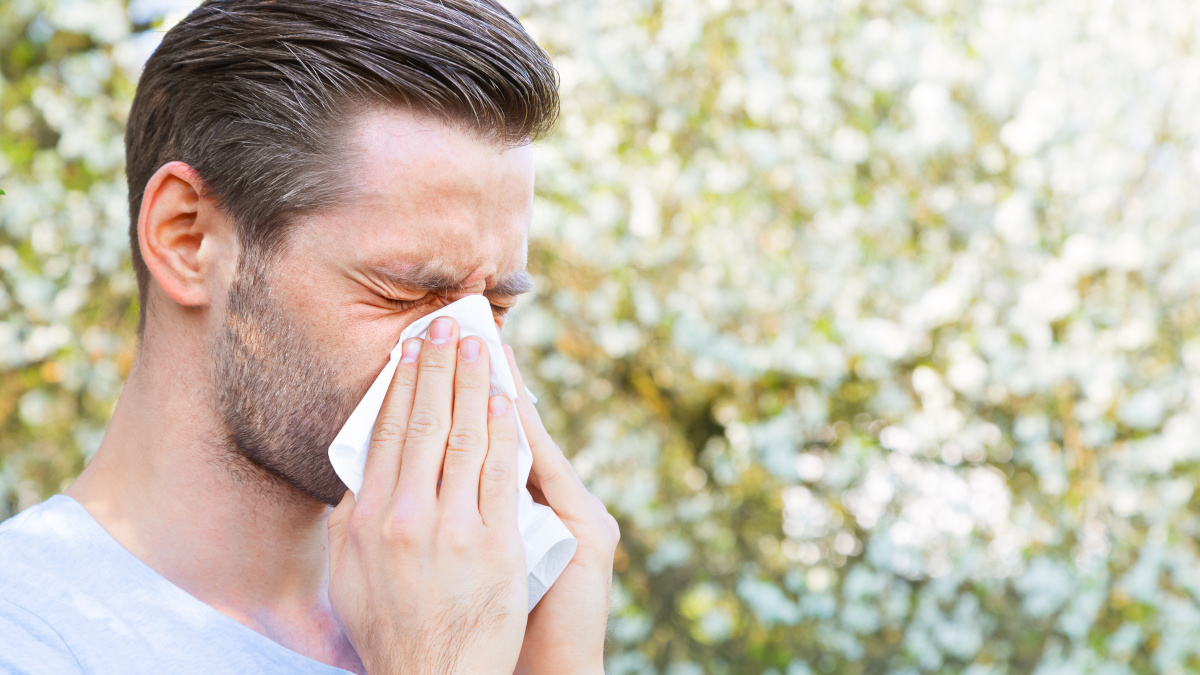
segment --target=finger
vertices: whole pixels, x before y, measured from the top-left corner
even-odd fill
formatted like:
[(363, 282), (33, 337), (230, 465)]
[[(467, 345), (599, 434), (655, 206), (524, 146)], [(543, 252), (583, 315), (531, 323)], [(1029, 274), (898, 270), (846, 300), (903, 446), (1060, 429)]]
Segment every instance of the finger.
[(431, 504), (436, 497), (437, 481), (442, 466), (451, 418), (458, 329), (456, 322), (446, 316), (433, 321), (422, 347), (418, 362), (417, 383), (410, 416), (408, 420), (395, 495)]
[(548, 503), (544, 495), (539, 488), (531, 482), (526, 486), (534, 502), (543, 505), (548, 506)]
[(364, 469), (362, 488), (359, 493), (360, 499), (374, 499), (377, 495), (383, 498), (390, 497), (396, 487), (401, 460), (403, 444), (414, 397), (417, 378), (417, 362), (421, 348), (422, 340), (410, 337), (402, 346), (402, 353), (384, 400), (373, 430), (371, 444)]
[(559, 447), (547, 433), (536, 409), (529, 400), (526, 388), (516, 364), (511, 347), (505, 345), (505, 351), (520, 397), (519, 410), (522, 427), (529, 443), (533, 459), (530, 477), (532, 482), (539, 488), (550, 506), (561, 516), (573, 515), (578, 518), (583, 518), (588, 509), (588, 491)]
[(439, 500), (447, 508), (479, 517), (478, 496), (480, 470), (488, 451), (488, 404), (490, 385), (487, 346), (479, 338), (469, 337), (459, 341), (451, 429), (447, 442), (442, 474)]
[(345, 545), (350, 518), (355, 506), (355, 499), (352, 492), (347, 490), (342, 500), (331, 513), (327, 521), (329, 547), (330, 569), (336, 570)]
[(517, 450), (517, 430), (513, 406), (507, 397), (498, 394), (489, 400), (488, 411), (488, 450), (479, 478), (479, 513), (485, 525), (501, 529), (516, 527), (518, 483)]
[[(540, 417), (539, 412), (530, 398), (530, 393), (516, 364), (514, 353), (510, 345), (503, 345), (507, 361), (514, 376), (514, 381), (518, 391), (518, 410), (522, 420), (522, 426), (528, 435), (531, 427), (528, 423), (533, 422), (532, 428), (538, 431), (538, 435), (543, 436), (548, 440), (553, 443), (545, 429)], [(533, 442), (533, 437), (529, 438), (531, 445)]]
[(532, 408), (534, 403), (529, 399), (529, 392), (516, 365), (514, 353), (510, 345), (504, 344), (502, 347), (512, 372), (517, 390), (519, 400)]

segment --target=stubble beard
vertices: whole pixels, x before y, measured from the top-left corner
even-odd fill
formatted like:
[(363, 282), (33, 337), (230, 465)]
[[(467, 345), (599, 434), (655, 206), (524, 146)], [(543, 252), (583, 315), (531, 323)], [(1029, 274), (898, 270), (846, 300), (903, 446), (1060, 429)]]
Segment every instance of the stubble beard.
[(222, 420), (226, 442), (224, 462), (235, 483), (275, 493), (269, 487), (283, 487), (329, 505), (337, 505), (347, 490), (332, 468), (326, 450), (362, 395), (338, 385), (338, 371), (291, 316), (271, 299), (268, 262), (252, 254), (243, 258), (230, 289), (225, 324), (210, 346), (215, 407)]

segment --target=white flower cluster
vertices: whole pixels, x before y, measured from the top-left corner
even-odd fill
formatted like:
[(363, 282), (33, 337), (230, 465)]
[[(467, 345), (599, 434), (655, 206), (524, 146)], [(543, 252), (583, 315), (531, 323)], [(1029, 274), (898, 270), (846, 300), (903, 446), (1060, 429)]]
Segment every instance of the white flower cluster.
[[(623, 513), (631, 562), (622, 582), (611, 668), (616, 672), (884, 672), (1182, 672), (1200, 665), (1192, 570), (1200, 568), (1189, 510), (1200, 452), (1196, 256), (1200, 134), (1200, 61), (1192, 49), (1200, 8), (1188, 2), (1126, 3), (848, 2), (522, 4), (520, 9), (563, 70), (564, 114), (561, 131), (542, 152), (534, 233), (546, 282), (534, 310), (561, 321), (527, 342), (560, 365), (543, 374), (565, 408), (558, 427), (581, 449), (577, 458)], [(779, 509), (776, 531), (750, 509)], [(601, 380), (612, 401), (588, 395)]]

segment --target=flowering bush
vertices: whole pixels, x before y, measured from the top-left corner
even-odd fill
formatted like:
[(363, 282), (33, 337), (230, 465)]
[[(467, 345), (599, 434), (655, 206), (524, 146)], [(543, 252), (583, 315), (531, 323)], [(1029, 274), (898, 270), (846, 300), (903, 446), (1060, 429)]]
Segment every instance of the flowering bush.
[[(622, 522), (608, 663), (611, 673), (1181, 673), (1200, 669), (1196, 479), (1200, 474), (1200, 253), (1195, 186), (1200, 183), (1200, 6), (1185, 0), (1108, 4), (1053, 0), (638, 1), (572, 2), (526, 0), (510, 4), (553, 55), (562, 76), (563, 116), (556, 134), (541, 145), (530, 267), (540, 280), (539, 294), (515, 310), (505, 332), (534, 379), (544, 416), (586, 480)], [(134, 352), (135, 293), (127, 256), (121, 132), (138, 69), (166, 26), (188, 9), (159, 0), (14, 0), (0, 20), (0, 332), (0, 517), (63, 489), (95, 448)]]

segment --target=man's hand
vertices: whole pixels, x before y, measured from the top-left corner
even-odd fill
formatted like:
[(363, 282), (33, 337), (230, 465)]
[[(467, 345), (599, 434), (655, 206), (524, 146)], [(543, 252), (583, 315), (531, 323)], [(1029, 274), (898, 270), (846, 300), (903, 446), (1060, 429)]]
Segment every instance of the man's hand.
[(513, 673), (527, 620), (528, 594), (524, 551), (517, 525), (517, 429), (510, 403), (504, 396), (490, 397), (487, 347), (475, 337), (459, 342), (457, 324), (443, 317), (432, 324), (427, 341), (409, 339), (377, 421), (357, 502), (349, 491), (329, 519), (330, 561), (330, 598), (332, 606), (369, 673)]
[(521, 421), (532, 451), (531, 491), (540, 493), (578, 541), (578, 548), (572, 560), (530, 614), (516, 673), (531, 675), (603, 673), (603, 652), (611, 589), (613, 560), (620, 534), (618, 525), (601, 501), (587, 490), (564, 455), (545, 430), (537, 411), (530, 401), (510, 348), (505, 349), (520, 394), (519, 407)]

